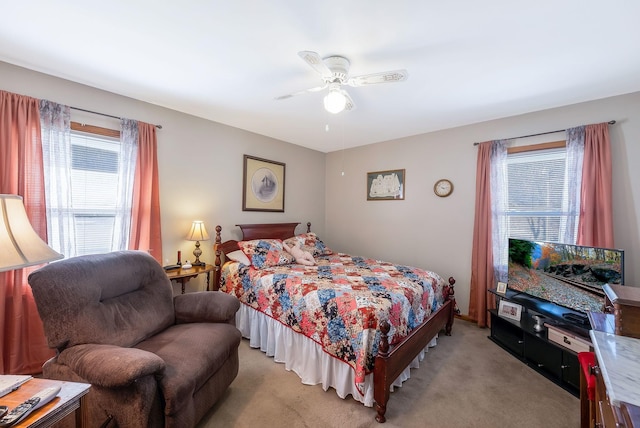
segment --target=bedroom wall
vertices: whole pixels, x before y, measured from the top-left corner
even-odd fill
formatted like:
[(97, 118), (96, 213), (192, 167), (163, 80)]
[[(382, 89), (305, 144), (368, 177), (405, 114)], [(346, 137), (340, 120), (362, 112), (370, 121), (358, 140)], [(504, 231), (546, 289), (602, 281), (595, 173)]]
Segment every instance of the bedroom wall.
[[(639, 221), (640, 193), (640, 93), (631, 94), (391, 141), (325, 154), (76, 83), (0, 62), (0, 89), (96, 111), (163, 125), (158, 138), (162, 217), (163, 251), (166, 263), (174, 263), (177, 249), (192, 259), (193, 243), (183, 239), (193, 219), (202, 219), (212, 235), (216, 224), (223, 226), (223, 239), (240, 237), (235, 223), (311, 221), (313, 230), (333, 249), (434, 269), (446, 277), (453, 276), (457, 279), (456, 296), (462, 313), (468, 313), (471, 249), (475, 192), (476, 151), (473, 142), (524, 135), (614, 119), (619, 122), (610, 128), (612, 140), (614, 190), (613, 194), (616, 246), (626, 250), (626, 283), (634, 286), (640, 278), (640, 265), (633, 263), (640, 253)], [(287, 163), (285, 213), (257, 213), (241, 211), (242, 163), (243, 153)], [(365, 172), (406, 168), (406, 197), (404, 201), (366, 201)], [(73, 120), (100, 126), (117, 127), (117, 121), (99, 116), (72, 111)], [(445, 177), (454, 181), (454, 192), (449, 198), (437, 198), (432, 191), (434, 181)], [(204, 261), (213, 262), (212, 240), (202, 244)], [(202, 288), (203, 280), (199, 278), (186, 285), (188, 290)]]
[[(223, 226), (223, 239), (240, 239), (239, 229), (234, 225), (242, 223), (283, 222), (302, 222), (296, 231), (303, 232), (303, 225), (310, 220), (314, 231), (324, 236), (325, 173), (323, 153), (296, 146), (266, 137), (111, 93), (0, 62), (0, 89), (85, 109), (162, 125), (157, 133), (163, 251), (165, 263), (175, 263), (177, 250), (181, 250), (183, 259), (193, 260), (194, 243), (184, 239), (193, 220), (203, 220), (213, 240), (201, 243), (202, 260), (212, 264), (214, 260), (212, 248), (216, 224)], [(286, 163), (285, 213), (242, 212), (242, 178), (244, 153)], [(120, 123), (116, 120), (72, 110), (72, 121), (118, 129)], [(204, 286), (204, 275), (187, 283), (187, 290), (200, 289)]]
[[(472, 143), (556, 130), (586, 124), (617, 120), (610, 128), (613, 168), (613, 195), (615, 246), (625, 250), (625, 284), (637, 286), (640, 279), (640, 263), (635, 263), (640, 255), (640, 143), (640, 92), (621, 96), (497, 120), (331, 153), (326, 156), (326, 243), (337, 250), (380, 258), (435, 270), (445, 277), (453, 276), (457, 279), (456, 298), (462, 313), (468, 314), (471, 255), (474, 215), (477, 150)], [(366, 201), (366, 172), (406, 168), (406, 195), (403, 201)], [(433, 194), (433, 183), (440, 178), (448, 178), (454, 182), (454, 193), (446, 198), (439, 198)], [(561, 133), (524, 141), (517, 143), (563, 140)]]

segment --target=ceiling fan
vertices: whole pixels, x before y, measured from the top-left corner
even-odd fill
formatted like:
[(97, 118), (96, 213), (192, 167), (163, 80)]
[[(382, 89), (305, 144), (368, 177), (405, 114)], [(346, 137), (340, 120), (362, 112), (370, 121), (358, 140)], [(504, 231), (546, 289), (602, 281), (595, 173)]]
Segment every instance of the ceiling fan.
[(349, 76), (349, 69), (350, 63), (348, 59), (342, 56), (330, 56), (325, 58), (321, 58), (318, 53), (310, 51), (302, 51), (297, 54), (316, 71), (319, 73), (323, 81), (322, 85), (301, 91), (277, 97), (277, 100), (287, 99), (297, 95), (316, 92), (329, 88), (329, 91), (324, 98), (324, 105), (326, 110), (335, 114), (345, 110), (351, 110), (355, 108), (355, 104), (349, 95), (342, 87), (344, 85), (355, 87), (365, 86), (375, 84), (405, 81), (408, 77), (408, 72), (405, 70), (397, 70), (381, 72), (355, 76)]

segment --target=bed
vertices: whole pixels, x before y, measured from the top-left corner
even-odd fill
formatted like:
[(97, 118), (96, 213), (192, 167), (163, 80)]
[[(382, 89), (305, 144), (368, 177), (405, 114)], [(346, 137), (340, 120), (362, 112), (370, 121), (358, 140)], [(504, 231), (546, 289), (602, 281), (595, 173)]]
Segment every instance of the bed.
[[(450, 336), (455, 312), (454, 279), (444, 280), (434, 272), (331, 251), (312, 231), (308, 222), (306, 232), (296, 235), (295, 229), (301, 223), (239, 224), (242, 234), (240, 241), (232, 240), (222, 241), (220, 226), (216, 226), (214, 278), (214, 289), (234, 295), (243, 303), (236, 318), (236, 325), (254, 348), (258, 348), (297, 373), (304, 384), (322, 384), (325, 391), (331, 386), (342, 399), (349, 395), (369, 408), (375, 404), (377, 422), (384, 422), (390, 391), (410, 377), (410, 368), (418, 366), (429, 346), (434, 346), (439, 331)], [(314, 255), (316, 266), (297, 264), (282, 248), (282, 242), (300, 246)]]

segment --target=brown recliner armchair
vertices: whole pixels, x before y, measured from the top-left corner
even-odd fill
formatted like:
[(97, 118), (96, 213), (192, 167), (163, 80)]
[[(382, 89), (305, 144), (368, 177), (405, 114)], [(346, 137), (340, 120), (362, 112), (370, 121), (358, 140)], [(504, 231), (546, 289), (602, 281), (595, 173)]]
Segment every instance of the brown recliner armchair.
[(193, 427), (223, 394), (237, 375), (239, 367), (238, 347), (242, 336), (235, 326), (235, 315), (240, 305), (236, 298), (220, 292), (195, 292), (173, 297), (171, 284), (162, 267), (147, 253), (136, 251), (124, 251), (105, 254), (76, 257), (51, 264), (32, 273), (29, 280), (49, 345), (57, 354), (43, 365), (43, 375), (47, 378), (89, 383), (93, 386), (86, 398), (90, 426), (149, 427)]

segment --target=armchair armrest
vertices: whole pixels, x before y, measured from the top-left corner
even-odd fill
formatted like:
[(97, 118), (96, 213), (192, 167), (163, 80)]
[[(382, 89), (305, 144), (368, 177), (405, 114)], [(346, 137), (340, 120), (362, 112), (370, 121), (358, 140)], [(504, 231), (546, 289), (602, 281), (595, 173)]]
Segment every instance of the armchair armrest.
[(212, 292), (206, 291), (178, 295), (174, 297), (174, 306), (177, 324), (183, 323), (202, 322), (224, 322), (235, 323), (235, 315), (240, 306), (239, 300), (235, 297), (222, 292), (214, 291)]
[(62, 351), (57, 358), (58, 363), (69, 366), (77, 374), (91, 384), (109, 388), (125, 386), (142, 377), (162, 372), (166, 365), (163, 359), (150, 352), (135, 348), (126, 348), (112, 345), (86, 344), (73, 346)]

